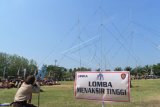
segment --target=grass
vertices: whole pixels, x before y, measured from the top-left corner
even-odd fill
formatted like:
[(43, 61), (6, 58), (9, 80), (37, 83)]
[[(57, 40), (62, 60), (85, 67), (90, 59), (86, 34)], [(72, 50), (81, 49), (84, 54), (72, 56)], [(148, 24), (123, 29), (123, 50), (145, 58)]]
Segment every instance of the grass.
[[(45, 91), (40, 93), (40, 107), (101, 107), (101, 102), (99, 101), (76, 99), (74, 97), (74, 82), (72, 81), (68, 82), (61, 82), (61, 85), (47, 86), (40, 87)], [(133, 88), (131, 88), (131, 102), (124, 103), (122, 102), (105, 102), (105, 107), (160, 107), (160, 80), (158, 79), (154, 79), (156, 80), (133, 80), (132, 82)], [(17, 89), (0, 89), (0, 103), (12, 102)], [(38, 105), (38, 94), (33, 94), (33, 98), (32, 100), (33, 104)]]

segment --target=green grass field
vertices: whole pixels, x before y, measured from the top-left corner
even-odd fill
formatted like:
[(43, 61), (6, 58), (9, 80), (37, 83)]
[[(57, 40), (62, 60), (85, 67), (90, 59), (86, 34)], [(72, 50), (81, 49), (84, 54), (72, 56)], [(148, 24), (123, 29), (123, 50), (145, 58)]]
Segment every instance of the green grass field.
[[(99, 101), (76, 99), (74, 97), (74, 82), (73, 81), (69, 82), (61, 82), (61, 85), (47, 86), (40, 87), (45, 91), (40, 93), (40, 107), (101, 107), (101, 102)], [(132, 82), (133, 88), (131, 88), (131, 102), (123, 103), (125, 102), (105, 102), (105, 107), (160, 107), (160, 79), (157, 79), (153, 80), (133, 80)], [(15, 89), (0, 89), (0, 103), (3, 103), (12, 102), (17, 89), (13, 88)], [(38, 94), (33, 94), (33, 98), (32, 100), (33, 104), (38, 105)]]

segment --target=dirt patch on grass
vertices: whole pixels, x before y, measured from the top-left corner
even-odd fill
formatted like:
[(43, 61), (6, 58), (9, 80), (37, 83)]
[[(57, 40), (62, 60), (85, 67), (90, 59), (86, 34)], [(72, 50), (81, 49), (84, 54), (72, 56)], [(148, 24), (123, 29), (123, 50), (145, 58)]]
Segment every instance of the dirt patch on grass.
[(158, 98), (157, 100), (153, 100), (147, 101), (141, 103), (142, 107), (160, 107), (160, 100)]
[(146, 99), (147, 100), (143, 99), (145, 100), (141, 103), (142, 107), (160, 107), (160, 95), (158, 96), (152, 96)]

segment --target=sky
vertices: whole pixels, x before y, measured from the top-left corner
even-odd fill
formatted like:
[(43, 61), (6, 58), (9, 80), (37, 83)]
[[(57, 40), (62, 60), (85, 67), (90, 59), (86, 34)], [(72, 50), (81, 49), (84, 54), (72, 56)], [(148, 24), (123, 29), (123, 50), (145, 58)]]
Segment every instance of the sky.
[(37, 66), (41, 67), (43, 64), (52, 65), (50, 64), (66, 67), (66, 68), (85, 67), (94, 69), (101, 68), (102, 70), (106, 69), (110, 69), (112, 70), (116, 67), (123, 67), (130, 66), (132, 67), (149, 65), (156, 64), (160, 62), (160, 15), (160, 6), (159, 8), (160, 0), (88, 0), (0, 0), (0, 51), (11, 55), (16, 54), (24, 57), (28, 59), (33, 59), (37, 62)]

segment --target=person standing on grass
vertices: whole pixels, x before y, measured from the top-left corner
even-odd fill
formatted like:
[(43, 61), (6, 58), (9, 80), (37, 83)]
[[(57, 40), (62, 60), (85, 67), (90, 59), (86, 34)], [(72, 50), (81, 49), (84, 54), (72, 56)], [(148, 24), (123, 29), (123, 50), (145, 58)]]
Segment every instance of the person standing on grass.
[(36, 84), (35, 83), (35, 76), (31, 75), (32, 76), (28, 76), (26, 80), (24, 80), (26, 81), (22, 83), (21, 87), (20, 87), (15, 95), (14, 100), (13, 104), (12, 102), (13, 107), (36, 107), (35, 105), (31, 104), (32, 96), (32, 94), (33, 92), (38, 93), (40, 92), (40, 87)]

